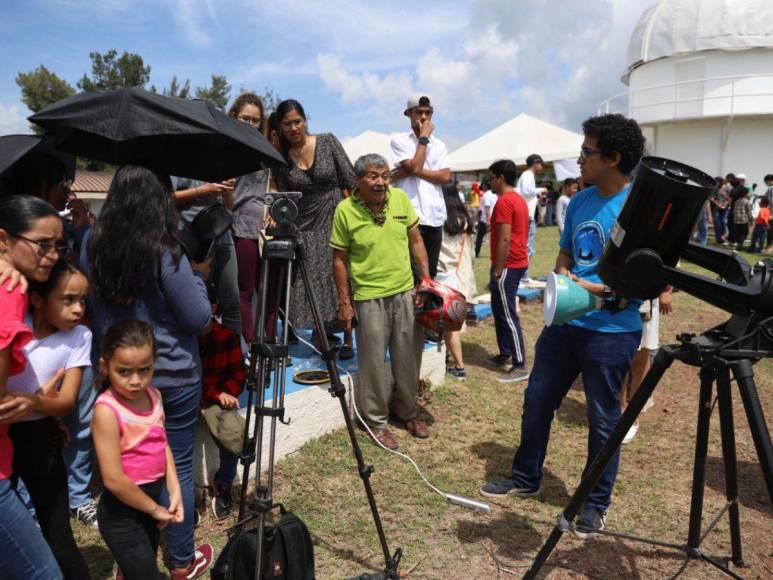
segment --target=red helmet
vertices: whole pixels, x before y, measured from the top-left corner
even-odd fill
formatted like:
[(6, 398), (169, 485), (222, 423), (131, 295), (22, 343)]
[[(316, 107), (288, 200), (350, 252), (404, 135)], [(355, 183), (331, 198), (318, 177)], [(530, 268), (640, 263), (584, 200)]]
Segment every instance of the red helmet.
[(468, 308), (465, 296), (458, 291), (428, 278), (424, 278), (416, 290), (421, 293), (425, 293), (426, 297), (423, 308), (417, 311), (417, 317), (421, 325), (426, 329), (440, 334), (444, 331), (456, 331), (460, 330), (466, 318)]

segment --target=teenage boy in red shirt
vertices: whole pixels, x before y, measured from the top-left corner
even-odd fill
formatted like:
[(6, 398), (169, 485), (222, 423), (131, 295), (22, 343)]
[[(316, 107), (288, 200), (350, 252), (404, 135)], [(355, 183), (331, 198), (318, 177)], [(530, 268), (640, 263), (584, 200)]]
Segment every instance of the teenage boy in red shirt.
[(490, 285), (492, 309), (494, 317), (499, 354), (486, 360), (505, 372), (496, 379), (503, 383), (515, 382), (527, 379), (529, 375), (525, 365), (525, 347), (519, 318), (517, 312), (517, 291), (521, 279), (528, 269), (527, 245), (529, 222), (529, 212), (527, 204), (515, 189), (517, 173), (515, 164), (509, 160), (500, 160), (489, 166), (489, 179), (491, 188), (498, 196), (491, 218), (491, 278)]

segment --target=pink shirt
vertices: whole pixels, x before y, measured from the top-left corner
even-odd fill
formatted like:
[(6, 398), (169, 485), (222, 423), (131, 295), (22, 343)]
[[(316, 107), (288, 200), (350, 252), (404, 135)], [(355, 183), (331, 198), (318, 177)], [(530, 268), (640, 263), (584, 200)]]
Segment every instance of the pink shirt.
[(147, 392), (151, 400), (152, 408), (147, 412), (138, 412), (122, 404), (109, 389), (98, 396), (95, 405), (104, 405), (110, 408), (115, 415), (120, 429), (120, 444), (122, 468), (125, 474), (137, 485), (153, 482), (165, 476), (166, 470), (166, 451), (167, 439), (164, 427), (164, 413), (160, 393), (154, 387), (148, 387)]
[[(23, 348), (33, 337), (32, 332), (23, 322), (28, 303), (27, 294), (21, 294), (19, 286), (9, 293), (4, 286), (0, 288), (0, 350), (10, 347), (11, 359), (10, 363), (9, 376), (15, 375), (23, 371), (26, 365), (26, 359), (23, 352)], [(0, 479), (6, 479), (10, 477), (12, 472), (13, 447), (8, 435), (9, 424), (0, 425)]]

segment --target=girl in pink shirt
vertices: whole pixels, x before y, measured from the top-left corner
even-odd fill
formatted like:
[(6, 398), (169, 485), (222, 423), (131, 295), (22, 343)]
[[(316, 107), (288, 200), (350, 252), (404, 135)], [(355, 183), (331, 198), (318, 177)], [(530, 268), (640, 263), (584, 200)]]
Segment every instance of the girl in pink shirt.
[[(97, 515), (100, 532), (113, 555), (124, 578), (142, 580), (160, 579), (156, 559), (160, 530), (172, 522), (181, 522), (184, 516), (180, 487), (171, 450), (167, 442), (161, 396), (151, 385), (156, 349), (155, 337), (150, 326), (143, 321), (127, 320), (114, 325), (105, 333), (99, 362), (103, 391), (96, 400), (92, 424), (94, 442), (105, 490), (100, 500)], [(161, 504), (161, 496), (166, 488), (169, 497), (168, 508)]]

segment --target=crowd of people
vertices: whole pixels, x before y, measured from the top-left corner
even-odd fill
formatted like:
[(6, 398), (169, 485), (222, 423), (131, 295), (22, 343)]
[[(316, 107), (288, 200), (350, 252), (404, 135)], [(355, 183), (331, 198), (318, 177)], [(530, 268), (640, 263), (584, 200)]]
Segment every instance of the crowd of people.
[[(583, 124), (585, 138), (578, 158), (584, 190), (574, 178), (563, 181), (561, 197), (537, 182), (544, 160), (531, 154), (521, 175), (511, 160), (493, 162), (481, 189), (477, 224), (453, 184), (444, 144), (435, 134), (433, 101), (423, 93), (409, 98), (404, 111), (408, 126), (391, 137), (392, 159), (369, 153), (351, 163), (335, 135), (310, 132), (304, 107), (296, 100), (284, 100), (268, 118), (259, 97), (249, 92), (237, 97), (228, 115), (261, 131), (282, 154), (287, 164), (218, 183), (204, 183), (127, 164), (116, 171), (102, 211), (94, 224), (79, 201), (67, 198), (66, 175), (53, 157), (46, 169), (16, 168), (10, 194), (0, 198), (0, 547), (0, 567), (10, 578), (89, 578), (88, 568), (74, 538), (70, 515), (99, 529), (124, 578), (158, 578), (157, 557), (160, 530), (166, 529), (169, 568), (172, 579), (197, 578), (209, 568), (214, 556), (211, 544), (194, 541), (194, 432), (201, 413), (237, 410), (245, 379), (243, 348), (257, 333), (253, 298), (260, 285), (261, 252), (271, 220), (266, 211), (265, 194), (270, 191), (301, 191), (296, 221), (326, 333), (344, 333), (337, 356), (350, 359), (356, 346), (360, 368), (355, 401), (374, 440), (392, 450), (399, 446), (389, 418), (420, 440), (432, 434), (420, 417), (416, 399), (425, 335), (415, 316), (426, 298), (416, 287), (433, 279), (470, 297), (477, 295), (472, 264), (490, 231), (490, 286), (498, 352), (488, 359), (503, 383), (527, 382), (520, 443), (507, 478), (482, 486), (484, 496), (538, 494), (553, 416), (573, 381), (582, 373), (589, 414), (588, 462), (603, 445), (641, 377), (654, 341), (642, 340), (642, 320), (670, 310), (669, 292), (644, 315), (634, 300), (623, 312), (596, 311), (562, 326), (546, 327), (538, 337), (530, 366), (516, 298), (535, 250), (537, 224), (556, 224), (561, 234), (555, 268), (595, 294), (604, 290), (596, 269), (609, 231), (628, 194), (630, 176), (643, 152), (644, 139), (636, 123), (617, 114), (592, 117)], [(219, 203), (233, 216), (232, 228), (215, 241), (206, 259), (197, 263), (180, 243), (180, 230)], [(270, 268), (265, 335), (275, 338), (280, 320), (289, 329), (313, 328), (312, 312), (300, 280), (295, 280), (288, 313), (279, 311), (280, 280)], [(618, 467), (618, 454), (591, 495), (576, 526), (581, 538), (603, 528)], [(218, 519), (229, 515), (238, 455), (222, 448), (213, 483), (212, 509)], [(742, 215), (746, 197), (720, 188), (710, 202), (718, 241), (720, 214)], [(466, 378), (460, 333), (445, 331), (450, 378)], [(104, 488), (97, 504), (89, 491), (93, 448)], [(746, 238), (739, 225), (732, 240)], [(67, 206), (70, 220), (59, 217)]]

